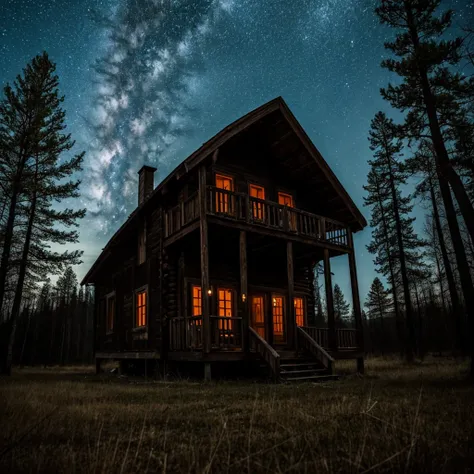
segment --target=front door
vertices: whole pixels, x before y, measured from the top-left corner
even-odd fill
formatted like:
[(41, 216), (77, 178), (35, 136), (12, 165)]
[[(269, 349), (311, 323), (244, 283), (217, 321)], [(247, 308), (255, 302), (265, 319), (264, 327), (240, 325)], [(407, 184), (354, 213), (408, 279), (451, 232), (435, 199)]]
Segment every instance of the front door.
[(254, 330), (264, 339), (266, 339), (265, 316), (264, 299), (263, 295), (251, 296), (251, 325)]
[(285, 331), (284, 310), (284, 296), (277, 294), (272, 294), (272, 317), (273, 339), (273, 344), (277, 345), (286, 343)]

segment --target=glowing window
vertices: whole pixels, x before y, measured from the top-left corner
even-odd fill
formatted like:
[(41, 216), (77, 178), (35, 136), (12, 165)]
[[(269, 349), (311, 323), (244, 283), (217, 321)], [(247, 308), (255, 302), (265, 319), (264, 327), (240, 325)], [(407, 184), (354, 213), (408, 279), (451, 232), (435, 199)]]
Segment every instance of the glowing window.
[[(218, 291), (218, 317), (232, 318), (233, 313), (232, 296), (232, 290), (228, 289), (223, 289), (219, 288)], [(219, 329), (232, 329), (232, 320), (227, 321), (220, 319), (219, 322)]]
[[(216, 212), (221, 213), (231, 213), (231, 195), (225, 192), (221, 192), (216, 189)], [(216, 188), (231, 192), (233, 191), (233, 178), (224, 175), (216, 174)]]
[(141, 327), (146, 326), (147, 321), (146, 320), (147, 297), (146, 291), (141, 291), (136, 293), (136, 327)]
[(304, 315), (303, 298), (299, 297), (295, 298), (294, 299), (295, 317), (297, 326), (304, 326)]
[(282, 205), (285, 205), (289, 207), (294, 207), (293, 204), (293, 199), (291, 195), (286, 193), (280, 192), (278, 194), (278, 203)]
[(283, 326), (283, 297), (278, 296), (274, 296), (272, 299), (273, 328), (273, 333), (275, 342), (282, 342), (284, 337)]
[[(252, 210), (252, 214), (254, 219), (263, 220), (264, 218), (264, 203), (260, 202), (253, 201), (251, 202)], [(250, 196), (258, 199), (265, 200), (265, 191), (263, 187), (254, 184), (250, 184)]]
[[(193, 285), (192, 288), (192, 315), (193, 317), (197, 317), (202, 316), (202, 291), (200, 286)], [(201, 325), (202, 323), (202, 319), (196, 320), (196, 325)]]

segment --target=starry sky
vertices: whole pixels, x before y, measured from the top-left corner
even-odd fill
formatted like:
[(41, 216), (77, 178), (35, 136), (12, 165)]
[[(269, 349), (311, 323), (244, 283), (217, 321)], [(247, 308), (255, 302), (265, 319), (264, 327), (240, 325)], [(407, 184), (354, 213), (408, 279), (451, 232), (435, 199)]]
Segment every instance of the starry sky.
[[(79, 278), (84, 275), (110, 237), (136, 206), (137, 171), (144, 163), (158, 167), (154, 182), (160, 181), (181, 161), (221, 129), (247, 112), (277, 96), (282, 96), (368, 221), (371, 213), (363, 205), (363, 188), (368, 170), (367, 160), (371, 158), (367, 137), (371, 119), (379, 109), (396, 119), (400, 117), (380, 98), (379, 89), (395, 78), (379, 66), (387, 54), (382, 43), (392, 38), (393, 32), (380, 24), (374, 13), (375, 0), (0, 0), (0, 83), (11, 82), (33, 56), (46, 50), (57, 65), (61, 91), (65, 96), (68, 130), (76, 141), (75, 152), (86, 151), (82, 181), (82, 202), (89, 212), (81, 227), (80, 247), (84, 250), (83, 264), (76, 268)], [(371, 240), (368, 228), (355, 236), (361, 295), (363, 300), (376, 273), (365, 246)], [(474, 0), (445, 0), (442, 5), (456, 9), (455, 28), (473, 23), (474, 17)], [(334, 280), (339, 283), (349, 299), (349, 275), (345, 256), (333, 261)], [(416, 211), (416, 228), (421, 231), (424, 219), (421, 207)]]

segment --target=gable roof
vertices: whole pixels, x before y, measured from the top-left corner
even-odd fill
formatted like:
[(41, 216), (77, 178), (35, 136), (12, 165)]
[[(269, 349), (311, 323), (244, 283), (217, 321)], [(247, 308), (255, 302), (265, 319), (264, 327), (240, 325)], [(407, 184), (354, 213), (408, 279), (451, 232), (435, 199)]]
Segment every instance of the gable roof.
[(143, 210), (163, 192), (167, 184), (174, 179), (178, 179), (196, 167), (204, 160), (211, 155), (230, 139), (247, 129), (252, 125), (274, 112), (280, 112), (298, 138), (305, 149), (319, 167), (326, 179), (342, 201), (352, 217), (350, 224), (354, 231), (362, 230), (368, 223), (353, 201), (295, 117), (281, 96), (277, 97), (248, 113), (227, 126), (205, 143), (182, 162), (164, 179), (157, 186), (144, 201), (144, 202), (133, 211), (123, 225), (119, 228), (106, 245), (99, 256), (83, 279), (81, 285), (89, 282), (92, 275), (106, 259), (112, 246)]

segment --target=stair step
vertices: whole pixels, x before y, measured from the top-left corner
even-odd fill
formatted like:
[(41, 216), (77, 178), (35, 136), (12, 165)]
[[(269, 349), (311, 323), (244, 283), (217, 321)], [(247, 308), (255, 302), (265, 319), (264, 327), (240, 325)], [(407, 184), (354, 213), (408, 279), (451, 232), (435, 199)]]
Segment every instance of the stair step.
[(294, 367), (313, 366), (318, 366), (319, 368), (320, 364), (317, 362), (299, 362), (297, 363), (280, 363), (280, 367)]
[(311, 374), (315, 375), (316, 373), (320, 373), (327, 372), (327, 369), (303, 369), (301, 370), (296, 370), (284, 371), (284, 370), (280, 372), (280, 375), (285, 375), (283, 376), (298, 374)]
[(310, 376), (292, 377), (285, 377), (284, 380), (289, 382), (298, 381), (312, 381), (316, 382), (317, 381), (332, 380), (336, 380), (340, 377), (337, 375), (325, 374), (327, 375), (314, 375)]

